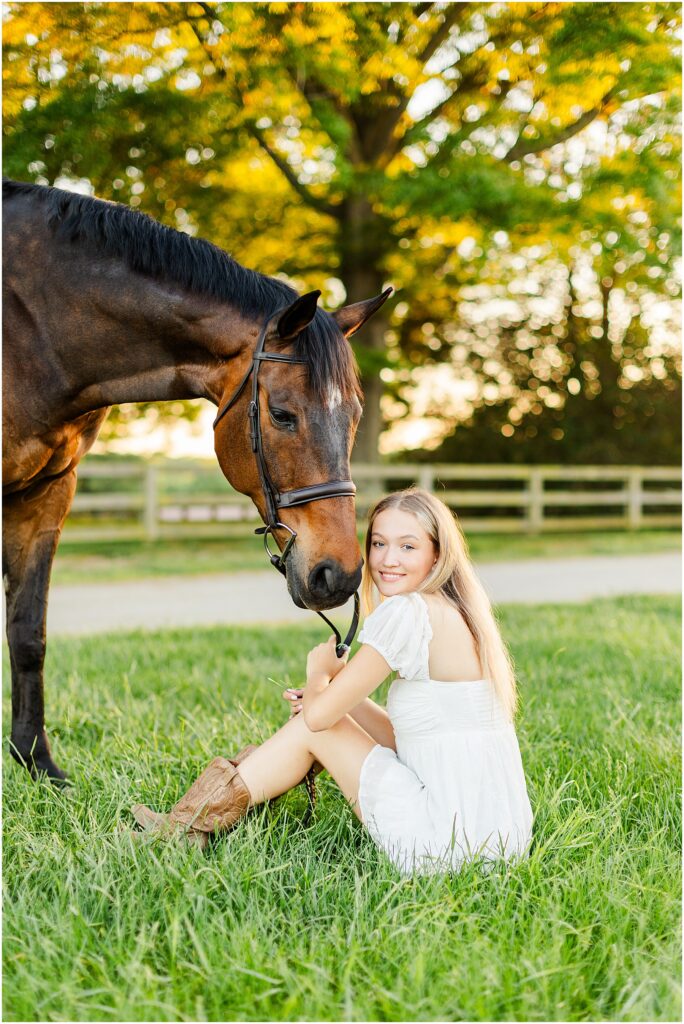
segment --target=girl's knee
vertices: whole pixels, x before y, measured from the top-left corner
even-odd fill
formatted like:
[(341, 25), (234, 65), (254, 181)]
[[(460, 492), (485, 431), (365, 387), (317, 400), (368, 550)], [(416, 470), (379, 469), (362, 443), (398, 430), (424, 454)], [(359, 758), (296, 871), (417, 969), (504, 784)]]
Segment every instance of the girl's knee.
[[(303, 713), (299, 713), (287, 724), (292, 728), (308, 742), (313, 742), (315, 738), (323, 736), (332, 730), (329, 729), (315, 731), (310, 729), (305, 720)], [(336, 726), (331, 727), (334, 730)]]

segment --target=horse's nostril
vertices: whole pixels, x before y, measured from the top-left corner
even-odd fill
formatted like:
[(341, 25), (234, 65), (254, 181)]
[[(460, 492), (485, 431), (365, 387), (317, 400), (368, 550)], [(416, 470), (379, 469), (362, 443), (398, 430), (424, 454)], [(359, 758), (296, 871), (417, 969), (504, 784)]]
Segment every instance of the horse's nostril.
[(351, 574), (345, 571), (341, 565), (333, 559), (327, 559), (320, 562), (310, 571), (308, 579), (308, 601), (325, 608), (336, 607), (346, 601), (359, 586), (361, 577), (361, 566)]
[(324, 561), (314, 568), (310, 574), (309, 583), (310, 589), (317, 597), (326, 598), (333, 594), (338, 587), (338, 574), (336, 573), (334, 564), (329, 561)]

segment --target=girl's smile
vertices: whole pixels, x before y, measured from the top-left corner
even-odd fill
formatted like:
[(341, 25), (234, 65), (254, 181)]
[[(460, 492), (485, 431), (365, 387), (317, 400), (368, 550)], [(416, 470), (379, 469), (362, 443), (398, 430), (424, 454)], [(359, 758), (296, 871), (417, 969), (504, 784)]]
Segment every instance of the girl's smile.
[(385, 596), (413, 591), (421, 584), (434, 565), (437, 557), (433, 541), (413, 514), (391, 508), (378, 514), (373, 524), (369, 562), (371, 576), (380, 593)]

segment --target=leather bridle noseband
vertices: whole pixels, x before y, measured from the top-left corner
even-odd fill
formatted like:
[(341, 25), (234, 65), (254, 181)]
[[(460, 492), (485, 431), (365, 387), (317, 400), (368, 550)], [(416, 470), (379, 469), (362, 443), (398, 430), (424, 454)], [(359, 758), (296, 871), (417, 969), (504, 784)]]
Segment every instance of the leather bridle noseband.
[[(352, 481), (330, 481), (282, 492), (278, 490), (268, 470), (264, 453), (260, 419), (258, 376), (261, 364), (265, 361), (300, 364), (308, 361), (279, 353), (264, 351), (268, 326), (278, 314), (270, 314), (263, 323), (249, 368), (232, 396), (219, 410), (213, 424), (214, 430), (224, 416), (236, 403), (252, 375), (252, 393), (248, 410), (251, 446), (255, 456), (266, 507), (266, 525), (255, 530), (255, 534), (263, 536), (265, 549), (271, 563), (281, 574), (286, 575), (286, 560), (297, 537), (294, 530), (279, 520), (278, 509), (289, 508), (328, 498), (355, 496), (356, 488)], [(355, 592), (353, 620), (344, 642), (338, 630), (322, 612), (316, 612), (332, 628), (337, 640), (336, 651), (338, 658), (348, 651), (358, 628), (359, 612), (359, 596)], [(277, 554), (272, 552), (268, 544), (269, 534), (273, 535), (276, 529), (286, 530), (289, 535), (283, 551)]]

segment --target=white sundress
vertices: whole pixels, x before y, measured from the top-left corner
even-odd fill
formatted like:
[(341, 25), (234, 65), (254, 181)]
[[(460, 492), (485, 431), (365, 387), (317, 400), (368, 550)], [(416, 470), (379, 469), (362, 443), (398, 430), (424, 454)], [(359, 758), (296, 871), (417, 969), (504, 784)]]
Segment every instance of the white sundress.
[(418, 593), (391, 596), (367, 617), (358, 642), (374, 647), (399, 676), (391, 685), (386, 706), (396, 737), (396, 751), (378, 744), (370, 751), (362, 766), (359, 787), (359, 810), (370, 835), (402, 874), (443, 872), (456, 869), (476, 855), (488, 860), (526, 855), (530, 842), (533, 819), (514, 725), (508, 720), (490, 681), (450, 682), (432, 680), (429, 675), (429, 645), (433, 635), (426, 602)]

